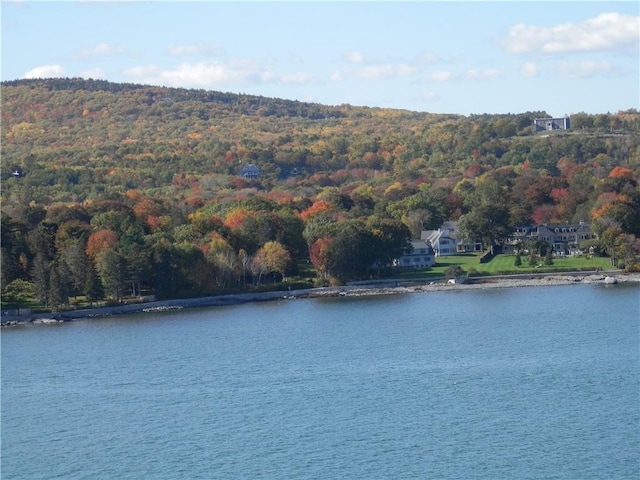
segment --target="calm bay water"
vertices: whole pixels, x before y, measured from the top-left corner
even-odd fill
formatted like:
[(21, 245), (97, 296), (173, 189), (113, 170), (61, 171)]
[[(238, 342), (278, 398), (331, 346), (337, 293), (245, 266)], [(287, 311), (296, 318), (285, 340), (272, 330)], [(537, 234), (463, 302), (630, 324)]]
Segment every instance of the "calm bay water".
[(2, 479), (304, 479), (638, 479), (640, 474), (640, 287), (595, 285), (459, 291), (356, 298), (306, 299), (87, 320), (61, 325), (12, 328), (2, 330)]

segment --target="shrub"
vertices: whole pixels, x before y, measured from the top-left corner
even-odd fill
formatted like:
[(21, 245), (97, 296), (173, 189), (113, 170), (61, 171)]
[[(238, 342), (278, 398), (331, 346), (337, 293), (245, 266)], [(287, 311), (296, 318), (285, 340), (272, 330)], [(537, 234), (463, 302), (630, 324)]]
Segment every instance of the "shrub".
[(457, 265), (451, 265), (444, 271), (444, 275), (448, 278), (459, 278), (465, 276), (465, 272), (461, 266)]

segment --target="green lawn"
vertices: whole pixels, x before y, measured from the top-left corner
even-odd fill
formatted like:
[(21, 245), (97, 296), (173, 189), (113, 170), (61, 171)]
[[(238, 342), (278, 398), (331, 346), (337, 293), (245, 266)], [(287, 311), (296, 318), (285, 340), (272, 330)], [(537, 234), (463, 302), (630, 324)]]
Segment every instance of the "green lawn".
[(471, 268), (476, 268), (478, 271), (479, 263), (479, 255), (471, 254), (460, 254), (460, 255), (445, 257), (437, 257), (435, 266), (429, 270), (417, 269), (409, 269), (401, 271), (398, 275), (394, 274), (394, 276), (401, 278), (415, 278), (424, 279), (441, 277), (444, 275), (444, 271), (451, 265), (460, 265), (466, 272)]
[(466, 273), (473, 269), (481, 274), (518, 273), (532, 273), (552, 271), (587, 270), (594, 270), (598, 268), (605, 270), (611, 268), (609, 258), (605, 257), (576, 257), (554, 258), (552, 266), (541, 266), (540, 268), (530, 267), (526, 256), (522, 257), (522, 267), (514, 267), (515, 255), (498, 255), (489, 262), (484, 264), (479, 263), (480, 255), (474, 254), (461, 254), (453, 256), (436, 258), (436, 266), (429, 270), (407, 270), (398, 275), (401, 278), (433, 278), (443, 276), (446, 269), (452, 265), (460, 265)]
[(603, 257), (594, 257), (590, 258), (584, 257), (568, 257), (554, 258), (552, 266), (546, 266), (542, 265), (538, 268), (529, 266), (527, 256), (521, 257), (523, 265), (520, 267), (514, 267), (515, 255), (498, 255), (490, 262), (474, 268), (481, 272), (493, 273), (509, 271), (526, 273), (539, 271), (556, 270), (564, 271), (569, 270), (584, 270), (600, 268), (605, 269), (610, 268), (610, 259)]

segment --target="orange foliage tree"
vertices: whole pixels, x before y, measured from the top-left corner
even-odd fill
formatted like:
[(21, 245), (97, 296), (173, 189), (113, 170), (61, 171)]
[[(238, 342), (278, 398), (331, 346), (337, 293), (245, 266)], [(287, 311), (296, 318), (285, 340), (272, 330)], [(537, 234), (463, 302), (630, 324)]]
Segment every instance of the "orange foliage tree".
[(91, 234), (87, 241), (86, 253), (90, 258), (95, 259), (99, 253), (106, 249), (115, 247), (118, 242), (118, 237), (116, 233), (109, 229), (102, 229)]
[(327, 212), (333, 210), (334, 208), (332, 204), (326, 201), (322, 200), (318, 200), (313, 203), (310, 207), (304, 210), (300, 213), (300, 217), (301, 217), (303, 221), (307, 221), (311, 218), (323, 212)]
[(324, 278), (326, 278), (328, 271), (328, 267), (330, 247), (334, 239), (327, 237), (322, 237), (315, 241), (309, 248), (309, 253), (311, 262), (318, 272)]
[(234, 229), (238, 228), (243, 225), (248, 217), (252, 216), (252, 213), (245, 209), (241, 208), (236, 208), (229, 212), (226, 217), (224, 221), (225, 226), (230, 229)]
[(619, 166), (615, 166), (610, 172), (608, 176), (611, 178), (617, 178), (624, 177), (633, 178), (634, 176), (632, 171), (628, 168), (623, 167)]

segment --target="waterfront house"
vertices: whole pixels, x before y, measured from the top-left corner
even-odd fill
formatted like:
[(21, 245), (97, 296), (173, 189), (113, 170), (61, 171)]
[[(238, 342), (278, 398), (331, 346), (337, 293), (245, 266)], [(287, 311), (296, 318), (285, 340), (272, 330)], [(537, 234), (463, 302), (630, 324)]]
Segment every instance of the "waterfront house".
[(526, 246), (527, 243), (540, 241), (545, 242), (552, 246), (554, 255), (559, 256), (583, 254), (583, 252), (580, 247), (580, 243), (597, 238), (595, 234), (591, 229), (591, 224), (587, 222), (580, 222), (576, 224), (542, 224), (531, 226), (519, 226), (507, 241), (507, 250), (513, 250), (520, 245)]
[(410, 243), (412, 248), (399, 258), (394, 261), (394, 267), (415, 268), (429, 268), (435, 265), (435, 254), (434, 250), (429, 243), (424, 240), (415, 240)]
[(460, 253), (479, 252), (483, 252), (483, 246), (481, 240), (465, 241), (459, 238), (457, 231), (457, 222), (453, 221), (445, 221), (441, 227), (436, 230), (426, 230), (421, 232), (421, 238), (429, 243), (434, 249), (436, 256), (451, 256)]

